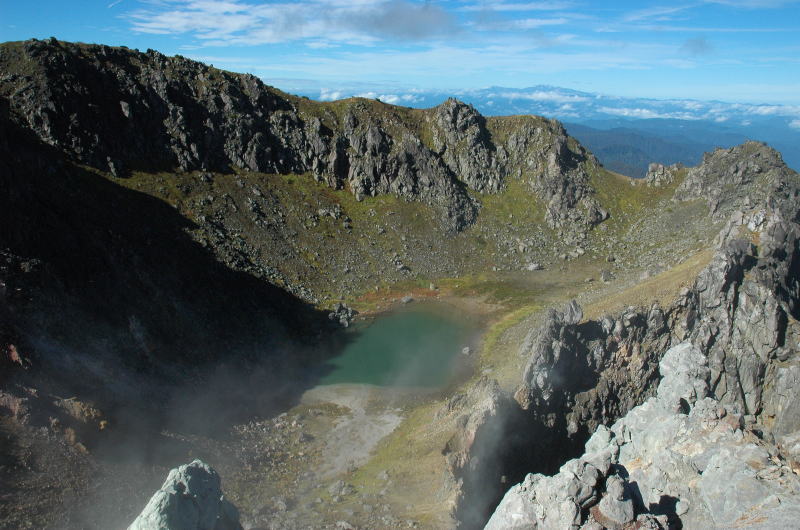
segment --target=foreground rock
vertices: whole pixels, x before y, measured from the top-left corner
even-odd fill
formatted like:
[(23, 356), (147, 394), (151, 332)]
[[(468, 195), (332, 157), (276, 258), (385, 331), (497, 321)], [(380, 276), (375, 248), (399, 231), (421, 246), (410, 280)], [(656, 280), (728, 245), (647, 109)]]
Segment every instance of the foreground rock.
[(756, 432), (745, 429), (743, 417), (710, 395), (710, 370), (705, 356), (690, 343), (682, 343), (667, 351), (659, 366), (662, 377), (656, 396), (636, 407), (609, 429), (601, 425), (588, 442), (583, 455), (566, 463), (556, 475), (549, 477), (533, 473), (508, 492), (488, 522), (486, 529), (529, 528), (620, 528), (635, 521), (639, 527), (664, 528), (681, 525), (685, 528), (714, 528), (736, 526), (752, 528), (789, 528), (800, 519), (800, 480), (775, 446), (759, 438)]
[(238, 511), (222, 494), (219, 475), (208, 465), (198, 459), (190, 463), (171, 470), (161, 489), (155, 493), (142, 512), (127, 530), (241, 530)]

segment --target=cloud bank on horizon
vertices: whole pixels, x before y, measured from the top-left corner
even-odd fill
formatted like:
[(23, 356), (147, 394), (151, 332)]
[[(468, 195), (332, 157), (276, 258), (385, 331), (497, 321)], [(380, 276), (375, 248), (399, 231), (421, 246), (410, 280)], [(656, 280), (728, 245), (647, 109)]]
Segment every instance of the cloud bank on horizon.
[(35, 3), (8, 2), (3, 8), (0, 40), (55, 36), (62, 39), (125, 45), (187, 55), (230, 70), (251, 72), (286, 90), (300, 91), (303, 86), (331, 92), (363, 82), (366, 92), (380, 95), (379, 86), (448, 90), (500, 86), (521, 87), (543, 85), (567, 86), (585, 91), (632, 97), (718, 99), (739, 102), (800, 104), (800, 3), (796, 0), (689, 0), (679, 3), (652, 1), (591, 2), (587, 0), (519, 1), (316, 0), (284, 1), (238, 0), (140, 0), (88, 1), (70, 5), (48, 0)]

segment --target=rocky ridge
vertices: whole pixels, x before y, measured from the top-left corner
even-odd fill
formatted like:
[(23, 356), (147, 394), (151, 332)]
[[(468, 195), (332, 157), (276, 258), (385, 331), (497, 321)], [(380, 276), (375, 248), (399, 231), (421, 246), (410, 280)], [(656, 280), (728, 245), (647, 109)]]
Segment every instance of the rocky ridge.
[(703, 161), (699, 166), (689, 169), (685, 179), (677, 189), (674, 197), (676, 201), (684, 201), (701, 197), (705, 198), (713, 216), (717, 218), (725, 219), (738, 208), (750, 209), (762, 203), (775, 188), (785, 181), (792, 172), (784, 163), (780, 153), (762, 143), (751, 141), (728, 149), (720, 149), (704, 154)]
[[(290, 96), (264, 84), (252, 75), (232, 74), (179, 56), (167, 57), (152, 50), (141, 53), (122, 48), (68, 43), (51, 40), (4, 44), (0, 50), (0, 95), (10, 101), (13, 119), (36, 133), (46, 143), (61, 150), (77, 161), (122, 177), (132, 170), (165, 171), (211, 170), (225, 172), (235, 168), (264, 173), (310, 173), (334, 188), (347, 188), (357, 197), (389, 193), (411, 200), (420, 200), (440, 208), (444, 225), (455, 232), (473, 223), (480, 207), (469, 191), (493, 193), (503, 188), (509, 177), (528, 179), (548, 203), (547, 222), (553, 226), (567, 225), (581, 231), (609, 216), (593, 198), (586, 169), (597, 162), (555, 122), (538, 118), (512, 130), (504, 141), (474, 108), (452, 99), (433, 109), (417, 111), (359, 99), (327, 105)], [(500, 129), (508, 125), (508, 120), (499, 119)]]

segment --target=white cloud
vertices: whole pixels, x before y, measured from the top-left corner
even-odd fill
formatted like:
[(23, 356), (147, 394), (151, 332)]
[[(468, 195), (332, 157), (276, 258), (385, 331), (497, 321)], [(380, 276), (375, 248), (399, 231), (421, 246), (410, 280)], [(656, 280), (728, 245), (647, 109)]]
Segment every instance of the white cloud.
[(324, 88), (320, 90), (320, 94), (319, 99), (322, 101), (332, 101), (342, 99), (344, 98), (344, 94), (340, 91)]
[(257, 4), (241, 0), (218, 2), (207, 0), (160, 0), (147, 7), (126, 14), (135, 32), (155, 34), (189, 34), (209, 45), (217, 46), (232, 45), (251, 45), (311, 39), (319, 39), (326, 42), (340, 42), (367, 43), (377, 40), (426, 40), (451, 36), (460, 31), (456, 18), (449, 12), (433, 3), (422, 3), (403, 0), (342, 2), (338, 0), (311, 0), (296, 2)]
[(354, 96), (371, 99), (377, 99), (383, 102), (396, 105), (403, 103), (412, 103), (420, 101), (420, 98), (411, 94), (403, 94), (399, 95), (395, 94), (380, 94), (373, 91), (357, 94)]
[(790, 122), (789, 125), (792, 128), (800, 130), (800, 119), (795, 119)]
[(686, 10), (694, 5), (683, 5), (681, 6), (658, 6), (639, 10), (631, 12), (624, 16), (623, 20), (627, 22), (631, 22), (643, 20), (650, 21), (663, 21), (673, 19), (676, 14)]
[(320, 90), (319, 101), (331, 101), (343, 99), (351, 97), (357, 97), (371, 99), (378, 99), (386, 103), (393, 104), (408, 104), (415, 103), (422, 100), (420, 96), (408, 93), (403, 94), (383, 93), (372, 90), (366, 91), (348, 90), (338, 89), (322, 88)]
[(518, 99), (557, 103), (580, 102), (589, 101), (588, 97), (571, 94), (565, 94), (554, 91), (550, 92), (546, 91), (536, 91), (534, 92), (504, 92), (496, 95), (499, 97), (510, 99)]
[(549, 2), (507, 2), (500, 1), (496, 2), (479, 2), (475, 4), (461, 7), (460, 11), (484, 11), (482, 10), (509, 12), (522, 11), (557, 11), (571, 8), (575, 5), (574, 2), (555, 1)]
[(618, 116), (642, 119), (653, 119), (657, 118), (664, 119), (673, 119), (694, 120), (701, 119), (692, 113), (682, 112), (659, 112), (649, 108), (639, 107), (635, 108), (623, 107), (618, 108), (606, 107), (601, 107), (596, 110), (604, 113)]
[(542, 19), (528, 18), (514, 21), (513, 26), (522, 29), (530, 29), (565, 24), (570, 21), (566, 18)]
[(780, 105), (756, 105), (754, 106), (746, 106), (748, 112), (755, 115), (764, 116), (771, 116), (800, 115), (800, 107)]
[(305, 44), (308, 48), (315, 49), (326, 49), (335, 48), (340, 45), (324, 41), (313, 41)]
[(680, 103), (685, 109), (693, 111), (698, 111), (704, 108), (705, 104), (697, 101), (680, 101)]

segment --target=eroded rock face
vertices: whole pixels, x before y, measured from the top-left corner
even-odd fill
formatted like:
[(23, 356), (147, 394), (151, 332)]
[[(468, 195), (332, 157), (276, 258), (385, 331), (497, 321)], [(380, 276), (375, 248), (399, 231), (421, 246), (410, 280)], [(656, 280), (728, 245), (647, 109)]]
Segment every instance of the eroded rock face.
[(524, 119), (515, 125), (509, 133), (505, 145), (510, 160), (520, 174), (533, 177), (529, 180), (532, 189), (540, 195), (546, 206), (545, 220), (552, 229), (568, 229), (563, 232), (572, 237), (569, 228), (576, 226), (590, 226), (601, 222), (609, 217), (609, 213), (601, 208), (593, 196), (594, 192), (589, 183), (589, 176), (586, 171), (587, 164), (596, 164), (594, 157), (567, 135), (562, 125), (554, 120), (548, 120), (544, 128), (542, 123)]
[[(523, 407), (541, 414), (554, 409), (571, 417), (571, 432), (586, 424), (591, 433), (596, 426), (620, 416), (651, 393), (658, 378), (654, 370), (663, 350), (681, 341), (690, 340), (709, 358), (711, 392), (745, 416), (760, 418), (777, 433), (786, 434), (800, 425), (794, 420), (787, 425), (789, 395), (796, 395), (788, 388), (798, 375), (798, 332), (796, 324), (800, 302), (800, 230), (797, 199), (800, 188), (799, 176), (784, 166), (772, 170), (775, 181), (768, 186), (768, 198), (760, 207), (734, 212), (717, 239), (717, 250), (710, 264), (700, 273), (691, 289), (685, 289), (669, 307), (629, 308), (621, 314), (579, 324), (569, 317), (574, 311), (551, 311), (541, 328), (530, 331), (519, 353), (529, 359), (516, 398)], [(763, 159), (770, 150), (758, 144), (753, 158)], [(558, 403), (575, 404), (566, 409)]]
[(219, 475), (211, 467), (199, 460), (195, 460), (190, 463), (171, 470), (164, 484), (152, 497), (142, 512), (127, 529), (131, 530), (241, 530), (238, 511), (222, 494)]
[(588, 442), (582, 456), (568, 462), (554, 476), (531, 475), (508, 492), (485, 528), (620, 528), (635, 521), (656, 528), (673, 527), (679, 519), (684, 528), (727, 527), (736, 524), (757, 528), (783, 528), (800, 518), (800, 480), (774, 446), (743, 429), (743, 418), (709, 395), (711, 373), (706, 356), (691, 343), (686, 342), (669, 349), (660, 363), (661, 381), (656, 395), (632, 410), (610, 428), (600, 426)]
[(505, 180), (508, 169), (505, 149), (496, 147), (491, 141), (485, 118), (479, 114), (474, 107), (451, 98), (436, 108), (432, 121), (433, 143), (434, 150), (440, 154), (444, 162), (459, 179), (473, 189), (484, 192), (496, 192), (500, 190)]
[(550, 427), (564, 429), (563, 436), (571, 438), (586, 436), (598, 426), (619, 416), (654, 392), (653, 382), (657, 377), (657, 366), (660, 355), (671, 343), (670, 328), (680, 321), (685, 310), (679, 306), (666, 310), (655, 304), (648, 309), (630, 307), (620, 314), (607, 316), (597, 321), (582, 322), (582, 310), (574, 300), (563, 311), (550, 310), (540, 328), (531, 330), (520, 348), (520, 355), (528, 360), (519, 386), (514, 397), (524, 410)]

